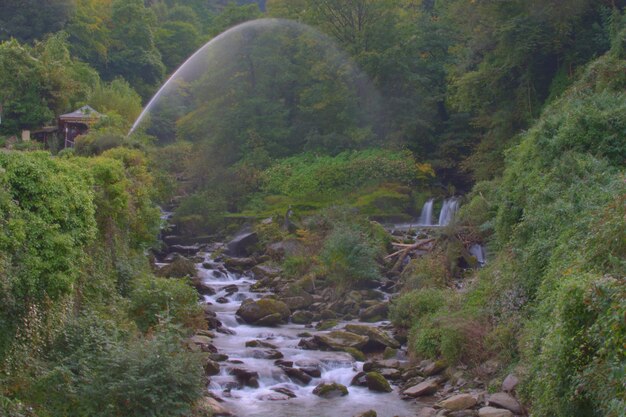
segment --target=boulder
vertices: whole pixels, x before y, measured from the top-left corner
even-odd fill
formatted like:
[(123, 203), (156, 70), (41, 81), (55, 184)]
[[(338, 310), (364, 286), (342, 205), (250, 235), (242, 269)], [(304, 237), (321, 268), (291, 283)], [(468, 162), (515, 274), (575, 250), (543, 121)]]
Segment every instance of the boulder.
[(245, 342), (245, 347), (259, 348), (259, 347), (271, 349), (276, 349), (279, 347), (275, 345), (261, 340), (256, 339), (254, 340), (250, 340)]
[(358, 349), (349, 347), (344, 349), (345, 352), (349, 354), (357, 361), (365, 362), (366, 358), (365, 354)]
[(210, 286), (210, 284), (204, 282), (198, 277), (193, 277), (192, 279), (192, 283), (194, 287), (195, 287), (199, 294), (204, 295), (215, 295), (216, 292), (215, 289)]
[(274, 387), (269, 389), (271, 390), (281, 394), (285, 395), (290, 398), (295, 398), (296, 396), (296, 394), (291, 390), (285, 387)]
[(227, 268), (241, 271), (241, 270), (250, 268), (257, 264), (256, 259), (249, 257), (229, 257), (224, 260), (224, 264)]
[(216, 417), (229, 417), (234, 415), (221, 405), (214, 398), (208, 397), (204, 397), (199, 400), (195, 404), (192, 412), (192, 416), (204, 416), (208, 415)]
[(465, 394), (458, 394), (447, 398), (440, 402), (439, 405), (440, 407), (451, 411), (464, 410), (472, 407), (476, 405), (476, 399), (472, 395), (464, 393)]
[(399, 343), (385, 332), (377, 328), (372, 326), (353, 324), (349, 324), (344, 327), (348, 331), (360, 335), (369, 337), (368, 347), (383, 349), (387, 347), (396, 349), (400, 347)]
[(171, 264), (166, 265), (160, 269), (156, 274), (163, 277), (176, 278), (182, 278), (187, 276), (192, 277), (196, 275), (196, 269), (195, 264), (191, 261), (181, 256), (177, 256)]
[(429, 407), (423, 407), (418, 413), (416, 417), (433, 417), (437, 414), (437, 410), (433, 408)]
[(383, 320), (387, 318), (388, 310), (388, 303), (378, 303), (374, 305), (367, 308), (360, 313), (359, 318), (361, 321), (368, 322), (377, 322)]
[(368, 341), (368, 337), (345, 331), (330, 331), (332, 332), (318, 334), (314, 335), (314, 341), (321, 346), (323, 346), (333, 350), (343, 351), (347, 348), (361, 349)]
[(310, 324), (313, 320), (313, 313), (312, 313), (308, 311), (299, 310), (295, 312), (294, 312), (291, 317), (291, 322), (295, 324)]
[(506, 409), (509, 410), (515, 414), (523, 414), (523, 409), (519, 402), (513, 397), (510, 394), (503, 392), (493, 394), (488, 397), (488, 405)]
[(513, 417), (513, 413), (511, 411), (504, 409), (500, 409), (488, 406), (489, 407), (484, 407), (479, 409), (478, 414), (479, 417)]
[(354, 417), (377, 417), (377, 415), (376, 411), (372, 410), (368, 410), (368, 411), (359, 414)]
[(248, 256), (251, 254), (252, 248), (258, 241), (258, 236), (256, 232), (245, 232), (237, 235), (231, 241), (227, 243), (225, 253), (230, 256), (240, 257), (244, 256)]
[(270, 326), (276, 325), (287, 320), (290, 314), (290, 311), (286, 304), (277, 300), (267, 298), (259, 300), (246, 299), (241, 305), (236, 314), (243, 319), (246, 323), (259, 325)]
[(283, 370), (291, 380), (298, 384), (305, 386), (311, 383), (312, 377), (302, 370), (297, 368), (284, 367)]
[(434, 378), (430, 378), (416, 385), (410, 387), (404, 390), (403, 393), (404, 395), (412, 397), (416, 397), (425, 396), (433, 394), (438, 390), (439, 386), (439, 381)]
[(313, 297), (307, 293), (303, 293), (307, 295), (300, 296), (286, 297), (282, 297), (280, 300), (287, 304), (288, 307), (292, 310), (301, 309), (309, 307), (313, 302)]
[(261, 264), (259, 265), (255, 265), (251, 270), (256, 278), (274, 278), (278, 276), (282, 272), (280, 268), (271, 265), (265, 264)]
[(440, 361), (425, 360), (421, 362), (420, 366), (420, 370), (422, 374), (426, 377), (430, 377), (431, 376), (436, 375), (444, 371), (446, 368), (444, 363)]
[(514, 375), (513, 374), (509, 374), (504, 380), (502, 384), (502, 391), (507, 392), (513, 392), (516, 388), (519, 383), (519, 379)]
[(321, 383), (313, 390), (313, 394), (323, 398), (334, 398), (342, 396), (345, 396), (349, 394), (348, 389), (344, 385), (336, 383)]
[(392, 390), (391, 386), (387, 381), (380, 373), (376, 372), (368, 372), (365, 377), (367, 386), (369, 390), (379, 392), (391, 392)]
[(256, 372), (241, 368), (231, 368), (228, 372), (232, 375), (234, 375), (238, 382), (245, 386), (248, 386), (254, 388), (258, 388), (259, 386), (258, 379), (260, 375)]
[(252, 357), (256, 359), (263, 359), (276, 360), (281, 359), (285, 356), (279, 351), (274, 349), (269, 349), (271, 350), (254, 350), (252, 353)]
[(219, 374), (220, 370), (220, 364), (208, 358), (204, 361), (203, 367), (206, 375), (211, 376)]

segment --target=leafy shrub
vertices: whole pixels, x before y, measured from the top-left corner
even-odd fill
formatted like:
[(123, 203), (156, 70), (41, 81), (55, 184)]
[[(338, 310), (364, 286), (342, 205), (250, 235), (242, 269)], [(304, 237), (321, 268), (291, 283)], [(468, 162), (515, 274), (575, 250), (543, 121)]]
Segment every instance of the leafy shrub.
[(389, 316), (391, 321), (397, 326), (408, 328), (423, 317), (434, 313), (446, 307), (447, 301), (445, 291), (438, 289), (425, 289), (421, 290), (414, 290), (403, 294), (392, 302)]
[(135, 280), (133, 289), (130, 295), (131, 304), (130, 309), (130, 314), (141, 330), (145, 331), (158, 324), (159, 320), (169, 318), (175, 323), (181, 324), (187, 327), (194, 327), (203, 328), (201, 309), (197, 301), (197, 292), (183, 279), (148, 277), (144, 277)]
[(182, 349), (182, 341), (172, 326), (161, 328), (153, 338), (131, 337), (119, 332), (114, 322), (104, 322), (94, 317), (87, 317), (70, 324), (55, 345), (50, 357), (56, 360), (57, 365), (36, 377), (32, 386), (24, 393), (27, 401), (39, 405), (37, 412), (41, 417), (64, 416), (72, 417), (76, 416), (113, 417), (122, 415), (143, 416), (187, 416), (190, 411), (190, 404), (201, 395), (203, 383), (201, 362), (199, 357)]
[(405, 185), (413, 185), (420, 181), (425, 181), (435, 175), (429, 165), (417, 163), (409, 152), (394, 152), (383, 150), (368, 150), (357, 152), (344, 152), (334, 157), (305, 154), (285, 159), (275, 164), (263, 174), (263, 191), (270, 194), (281, 194), (297, 199), (318, 199), (325, 200), (332, 199), (366, 186), (373, 186), (386, 182), (394, 182)]
[(202, 193), (200, 194), (194, 194), (184, 199), (176, 210), (174, 216), (174, 220), (181, 229), (182, 233), (193, 235), (205, 232), (216, 232), (223, 224), (224, 215), (226, 211), (226, 202), (221, 197)]
[(311, 256), (289, 256), (284, 259), (282, 266), (285, 276), (295, 278), (299, 278), (303, 276), (310, 268), (313, 263), (313, 260)]
[(363, 231), (353, 226), (339, 226), (333, 230), (327, 238), (320, 253), (320, 259), (330, 279), (341, 286), (350, 287), (363, 281), (380, 279), (379, 265), (376, 260), (379, 250)]

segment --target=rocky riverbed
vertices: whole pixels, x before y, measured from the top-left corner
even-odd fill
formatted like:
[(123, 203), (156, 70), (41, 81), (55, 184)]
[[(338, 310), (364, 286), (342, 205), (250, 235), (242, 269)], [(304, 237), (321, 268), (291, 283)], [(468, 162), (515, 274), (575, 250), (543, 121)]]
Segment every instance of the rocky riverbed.
[(485, 382), (471, 377), (462, 369), (447, 368), (444, 364), (431, 361), (412, 363), (406, 355), (406, 337), (396, 333), (386, 318), (389, 299), (396, 287), (393, 281), (384, 282), (377, 288), (354, 290), (338, 298), (330, 287), (319, 287), (305, 279), (291, 282), (281, 279), (281, 270), (274, 261), (282, 243), (257, 256), (224, 256), (225, 252), (235, 252), (228, 245), (200, 243), (192, 245), (173, 245), (157, 266), (191, 276), (201, 298), (209, 330), (199, 330), (190, 340), (189, 349), (206, 352), (205, 371), (208, 377), (207, 396), (201, 406), (214, 409), (214, 415), (249, 417), (283, 416), (300, 417), (401, 416), (507, 417), (524, 414), (524, 410), (514, 396), (516, 377), (507, 378), (500, 393), (487, 394)]

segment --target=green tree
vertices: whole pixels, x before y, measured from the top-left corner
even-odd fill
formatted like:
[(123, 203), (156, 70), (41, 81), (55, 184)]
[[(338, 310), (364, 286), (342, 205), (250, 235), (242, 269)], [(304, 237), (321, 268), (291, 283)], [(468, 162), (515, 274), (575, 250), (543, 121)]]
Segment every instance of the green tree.
[(72, 15), (74, 11), (74, 2), (71, 0), (49, 0), (45, 1), (31, 0), (12, 0), (0, 2), (0, 41), (7, 40), (13, 38), (17, 39), (22, 42), (31, 42), (35, 40), (42, 40), (46, 34), (56, 32), (64, 27), (65, 24)]
[(141, 0), (115, 0), (112, 4), (111, 20), (112, 24), (111, 33), (111, 45), (109, 50), (107, 67), (103, 73), (104, 79), (113, 79), (120, 76), (126, 79), (140, 94), (143, 98), (147, 98), (158, 84), (162, 81), (165, 69), (159, 52), (154, 43), (154, 29), (156, 22), (154, 14), (146, 8)]
[(182, 21), (169, 21), (160, 26), (156, 32), (155, 41), (156, 45), (159, 50), (166, 68), (169, 73), (171, 73), (199, 48), (202, 42), (200, 34), (193, 24)]

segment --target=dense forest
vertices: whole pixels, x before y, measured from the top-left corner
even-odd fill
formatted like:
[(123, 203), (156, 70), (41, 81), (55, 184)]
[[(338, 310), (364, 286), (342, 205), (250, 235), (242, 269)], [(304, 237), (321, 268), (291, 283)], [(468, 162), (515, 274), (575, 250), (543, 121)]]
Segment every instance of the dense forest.
[[(392, 392), (382, 401), (408, 405), (388, 408), (390, 415), (447, 416), (626, 417), (626, 4), (624, 0), (258, 0), (0, 0), (0, 413), (1, 417), (290, 415), (288, 409), (250, 408), (246, 389), (256, 394), (251, 403), (293, 401), (331, 389), (368, 405), (368, 392)], [(293, 383), (256, 395), (270, 385), (265, 374), (241, 368), (249, 357), (221, 350), (249, 328), (234, 326), (222, 308), (236, 303), (238, 323), (287, 333), (255, 341), (254, 359), (277, 359), (278, 381)], [(292, 337), (300, 351), (338, 352), (350, 358), (348, 379), (335, 379), (326, 362), (318, 374), (283, 357), (296, 347), (274, 341)], [(87, 105), (102, 115), (68, 147), (66, 130), (56, 128), (60, 116)], [(303, 416), (338, 417), (366, 410), (327, 412), (323, 401), (318, 415), (301, 405)], [(207, 270), (216, 279), (225, 274), (238, 285), (208, 287)], [(296, 389), (321, 376), (323, 383), (303, 394)], [(435, 223), (431, 211), (444, 211), (461, 208)], [(432, 401), (414, 402), (426, 394)]]

